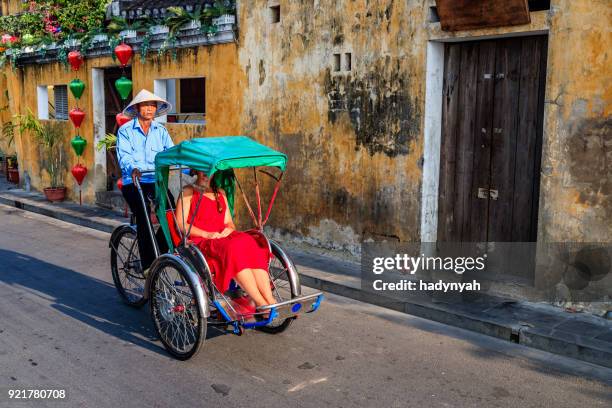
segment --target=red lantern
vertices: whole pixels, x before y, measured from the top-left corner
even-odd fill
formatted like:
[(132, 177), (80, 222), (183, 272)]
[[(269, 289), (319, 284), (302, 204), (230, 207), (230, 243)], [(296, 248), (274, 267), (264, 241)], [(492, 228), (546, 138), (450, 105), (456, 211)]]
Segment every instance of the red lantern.
[(69, 112), (69, 116), (73, 124), (76, 128), (79, 128), (85, 116), (85, 112), (79, 108), (77, 107), (78, 108), (74, 108)]
[(123, 43), (114, 48), (114, 52), (116, 56), (119, 60), (122, 66), (125, 67), (128, 63), (133, 53), (132, 48), (128, 45), (124, 43)]
[(87, 174), (87, 167), (84, 166), (79, 163), (74, 166), (71, 170), (71, 171), (79, 186), (81, 185), (84, 179)]
[(68, 61), (74, 71), (78, 71), (80, 67), (83, 62), (83, 58), (80, 52), (78, 51), (72, 51), (68, 53)]
[(131, 117), (127, 116), (122, 113), (118, 113), (116, 116), (116, 122), (118, 126), (119, 127), (120, 127), (131, 120)]
[(122, 180), (120, 177), (117, 182), (117, 186), (120, 191), (122, 190), (123, 184)]

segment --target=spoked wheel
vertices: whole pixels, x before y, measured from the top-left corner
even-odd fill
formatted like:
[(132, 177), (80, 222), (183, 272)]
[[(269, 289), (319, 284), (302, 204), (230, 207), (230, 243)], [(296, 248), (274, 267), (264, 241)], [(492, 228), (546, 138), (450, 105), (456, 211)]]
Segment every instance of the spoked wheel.
[(207, 299), (197, 299), (195, 290), (187, 277), (187, 273), (179, 262), (170, 258), (166, 258), (161, 260), (152, 273), (151, 282), (151, 312), (153, 321), (158, 334), (167, 351), (177, 359), (186, 360), (194, 356), (199, 350), (206, 336), (206, 319), (200, 314), (199, 302)]
[(130, 306), (138, 308), (143, 306), (146, 302), (144, 295), (145, 279), (141, 266), (138, 246), (137, 241), (136, 233), (130, 226), (124, 226), (120, 232), (116, 235), (111, 243), (111, 269), (114, 282), (116, 288), (124, 302)]
[[(294, 272), (293, 267), (282, 255), (281, 251), (273, 245), (272, 250), (272, 257), (269, 270), (272, 290), (272, 292), (277, 301), (280, 302), (292, 299), (299, 292), (299, 288), (292, 288), (289, 274)], [(272, 334), (280, 333), (286, 330), (295, 318), (288, 318), (286, 319), (273, 322), (268, 325), (259, 327), (261, 331)]]

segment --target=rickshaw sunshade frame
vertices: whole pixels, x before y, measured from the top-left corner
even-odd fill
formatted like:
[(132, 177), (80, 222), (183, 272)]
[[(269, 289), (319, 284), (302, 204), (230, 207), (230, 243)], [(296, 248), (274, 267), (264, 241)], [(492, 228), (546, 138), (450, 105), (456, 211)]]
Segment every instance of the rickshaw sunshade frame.
[[(219, 171), (221, 176), (214, 179), (217, 185), (225, 190), (231, 213), (234, 214), (234, 196), (236, 180), (232, 169), (250, 167), (278, 167), (283, 173), (286, 168), (287, 160), (286, 155), (261, 144), (246, 136), (225, 136), (221, 137), (198, 138), (185, 141), (157, 154), (155, 160), (156, 192), (156, 198), (158, 205), (157, 214), (161, 227), (171, 250), (173, 246), (168, 224), (165, 216), (167, 208), (167, 191), (170, 166), (185, 167), (204, 172), (210, 179)], [(262, 227), (261, 208), (258, 209), (258, 227)], [(273, 200), (280, 182), (280, 177), (274, 191)], [(265, 218), (269, 215), (271, 203)]]

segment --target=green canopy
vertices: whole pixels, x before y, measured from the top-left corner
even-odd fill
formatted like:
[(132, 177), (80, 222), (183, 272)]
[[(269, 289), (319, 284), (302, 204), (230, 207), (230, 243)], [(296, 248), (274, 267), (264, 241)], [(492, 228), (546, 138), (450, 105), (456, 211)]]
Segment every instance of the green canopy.
[(155, 160), (156, 186), (156, 194), (158, 205), (158, 218), (170, 247), (173, 248), (166, 219), (166, 193), (168, 185), (169, 166), (176, 166), (186, 167), (205, 172), (210, 179), (215, 173), (219, 173), (215, 178), (216, 185), (225, 190), (231, 213), (234, 214), (234, 193), (235, 189), (233, 169), (248, 167), (277, 167), (282, 171), (286, 169), (287, 156), (261, 144), (245, 136), (226, 136), (222, 137), (199, 138), (185, 141), (156, 155)]

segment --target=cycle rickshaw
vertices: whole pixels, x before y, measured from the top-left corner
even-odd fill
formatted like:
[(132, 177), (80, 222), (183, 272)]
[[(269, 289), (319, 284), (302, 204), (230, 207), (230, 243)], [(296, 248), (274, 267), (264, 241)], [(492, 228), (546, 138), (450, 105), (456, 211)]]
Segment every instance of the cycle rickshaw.
[[(226, 327), (236, 334), (255, 328), (268, 333), (276, 334), (285, 331), (299, 314), (317, 311), (324, 296), (320, 292), (303, 296), (296, 267), (283, 249), (274, 241), (266, 237), (263, 228), (270, 214), (287, 162), (285, 155), (243, 136), (229, 136), (187, 140), (157, 155), (155, 161), (157, 219), (169, 248), (168, 252), (162, 254), (154, 237), (155, 226), (150, 218), (144, 226), (154, 244), (156, 258), (146, 274), (140, 266), (135, 224), (123, 224), (114, 230), (110, 239), (112, 276), (120, 296), (130, 306), (141, 307), (150, 299), (152, 320), (160, 339), (168, 352), (177, 359), (187, 360), (197, 353), (205, 339), (208, 326)], [(277, 303), (259, 308), (255, 311), (245, 309), (241, 301), (247, 296), (233, 281), (229, 291), (221, 293), (215, 285), (209, 264), (199, 248), (187, 239), (189, 232), (182, 234), (167, 192), (170, 171), (182, 172), (188, 169), (203, 171), (218, 184), (226, 193), (230, 210), (233, 215), (236, 187), (240, 191), (255, 227), (247, 231), (270, 250), (269, 272), (271, 288)], [(255, 212), (233, 171), (242, 168), (252, 168), (257, 206)], [(266, 212), (263, 216), (258, 173), (271, 177), (276, 182)], [(144, 206), (144, 198), (139, 182), (137, 188)], [(183, 177), (179, 174), (181, 195)]]

